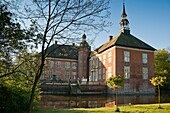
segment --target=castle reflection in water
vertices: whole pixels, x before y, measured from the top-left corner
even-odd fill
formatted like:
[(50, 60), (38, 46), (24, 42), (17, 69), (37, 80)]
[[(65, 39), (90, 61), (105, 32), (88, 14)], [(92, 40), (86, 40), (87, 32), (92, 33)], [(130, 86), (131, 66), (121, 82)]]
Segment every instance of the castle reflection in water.
[[(115, 97), (110, 95), (94, 95), (72, 96), (68, 96), (50, 95), (42, 95), (42, 96), (39, 107), (42, 108), (53, 109), (57, 109), (74, 108), (89, 108), (106, 107), (114, 107), (115, 105)], [(152, 95), (129, 95), (131, 96), (120, 95), (118, 98), (118, 104), (121, 105), (138, 104), (148, 104), (156, 103), (157, 101), (157, 97)], [(163, 101), (161, 102), (166, 102), (170, 101), (169, 96), (167, 100), (165, 96), (161, 100)]]

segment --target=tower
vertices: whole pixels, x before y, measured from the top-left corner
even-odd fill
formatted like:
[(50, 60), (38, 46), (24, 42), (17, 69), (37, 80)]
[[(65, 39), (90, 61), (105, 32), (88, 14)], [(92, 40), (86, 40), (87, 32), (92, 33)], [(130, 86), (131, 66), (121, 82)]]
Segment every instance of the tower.
[(78, 53), (78, 77), (81, 81), (84, 77), (84, 79), (88, 79), (88, 75), (89, 73), (88, 74), (89, 70), (88, 67), (89, 63), (88, 62), (89, 58), (89, 54), (91, 50), (90, 46), (89, 45), (86, 41), (86, 36), (84, 33), (82, 37), (82, 42), (80, 43), (80, 47)]
[(125, 5), (123, 1), (123, 8), (121, 16), (122, 18), (120, 22), (120, 28), (121, 26), (120, 31), (121, 32), (130, 34), (129, 22), (127, 18), (126, 19), (127, 15), (125, 9)]

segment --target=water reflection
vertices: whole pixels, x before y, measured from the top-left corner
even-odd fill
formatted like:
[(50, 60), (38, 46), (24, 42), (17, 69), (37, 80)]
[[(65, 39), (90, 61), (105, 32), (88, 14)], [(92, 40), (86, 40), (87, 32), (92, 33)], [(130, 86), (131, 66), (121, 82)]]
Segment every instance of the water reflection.
[[(73, 108), (88, 108), (105, 107), (112, 106), (112, 108), (115, 104), (115, 98), (114, 96), (106, 95), (95, 95), (77, 96), (71, 96), (47, 95), (42, 95), (42, 98), (40, 102), (40, 108), (55, 109)], [(154, 103), (156, 103), (158, 98), (152, 95), (147, 95), (135, 96), (137, 95), (131, 96), (126, 96), (122, 95), (118, 97), (118, 104), (121, 105), (128, 105), (129, 103), (134, 104)], [(166, 96), (165, 95), (163, 99), (162, 97), (162, 102), (170, 102), (170, 98)]]

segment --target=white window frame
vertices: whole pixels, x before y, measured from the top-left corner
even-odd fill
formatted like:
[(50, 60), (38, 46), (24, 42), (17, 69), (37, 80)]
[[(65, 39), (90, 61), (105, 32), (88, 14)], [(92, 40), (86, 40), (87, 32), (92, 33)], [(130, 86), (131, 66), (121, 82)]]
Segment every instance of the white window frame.
[(60, 61), (56, 61), (56, 67), (58, 70), (61, 66), (61, 62)]
[(99, 79), (98, 74), (98, 69), (96, 69), (95, 74), (96, 78), (95, 76), (95, 81), (98, 81), (98, 77)]
[(148, 79), (148, 68), (147, 67), (143, 67), (142, 72), (143, 72), (142, 76), (143, 74), (143, 79)]
[(70, 68), (70, 62), (65, 62), (65, 68), (68, 69)]
[(101, 69), (97, 70), (99, 71), (98, 76), (99, 74), (99, 81), (101, 78)]
[(72, 62), (72, 69), (76, 69), (77, 67), (77, 63), (76, 62)]
[(145, 65), (146, 64), (148, 63), (148, 54), (146, 53), (142, 53), (142, 61)]
[(49, 71), (49, 78), (52, 79), (53, 72), (51, 71)]
[(95, 65), (97, 69), (99, 62), (98, 58), (95, 58), (96, 64)]
[(112, 66), (108, 67), (108, 77), (109, 79), (112, 75), (112, 67), (110, 67)]
[(129, 79), (130, 77), (130, 66), (124, 66), (124, 77), (125, 79)]
[(50, 68), (53, 68), (54, 62), (50, 60), (49, 63)]
[(124, 51), (124, 62), (130, 62), (130, 52), (128, 51)]
[(108, 62), (111, 63), (112, 61), (112, 54), (111, 50), (108, 54)]
[[(66, 75), (65, 76), (66, 80), (69, 80), (70, 78), (70, 71), (66, 71)], [(68, 78), (67, 79), (67, 77), (68, 77)]]

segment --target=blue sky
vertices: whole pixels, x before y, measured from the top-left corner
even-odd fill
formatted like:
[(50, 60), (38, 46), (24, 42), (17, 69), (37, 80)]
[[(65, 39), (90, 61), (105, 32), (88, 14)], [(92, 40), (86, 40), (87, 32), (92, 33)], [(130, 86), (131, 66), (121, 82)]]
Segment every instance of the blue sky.
[[(129, 20), (130, 24), (129, 24), (131, 32), (131, 34), (155, 48), (157, 49), (161, 49), (170, 47), (170, 11), (170, 0), (125, 0), (125, 7), (127, 15), (127, 19)], [(110, 32), (104, 32), (104, 31), (99, 34), (98, 35), (94, 43), (96, 49), (98, 47), (109, 40), (108, 37), (110, 35), (114, 36), (118, 35), (120, 27), (119, 23), (121, 18), (122, 6), (122, 0), (112, 0), (110, 7), (111, 16), (110, 19), (114, 24), (110, 27), (108, 28)]]

